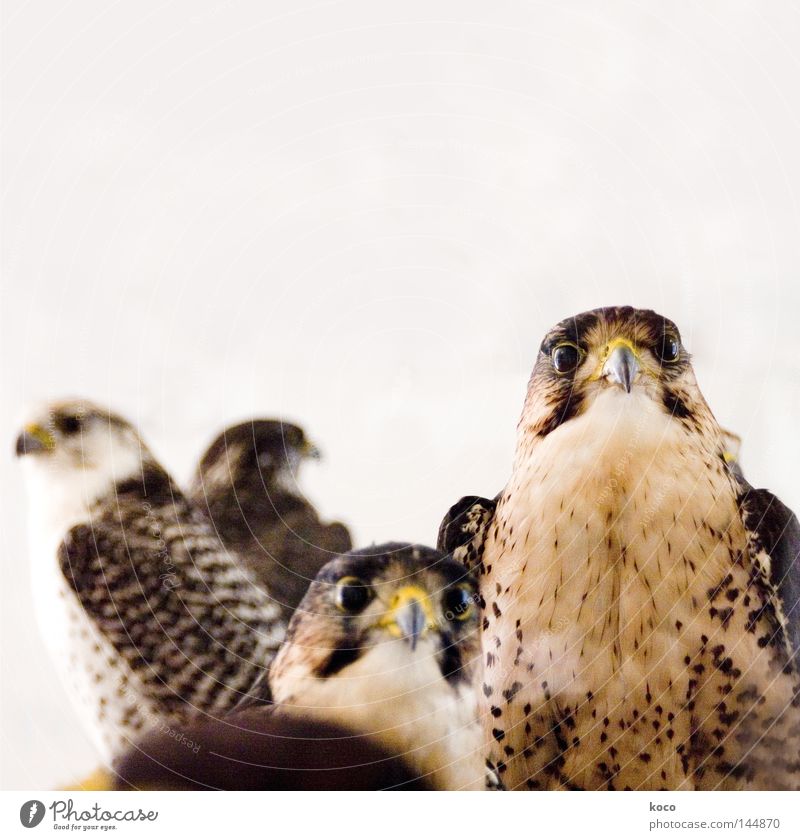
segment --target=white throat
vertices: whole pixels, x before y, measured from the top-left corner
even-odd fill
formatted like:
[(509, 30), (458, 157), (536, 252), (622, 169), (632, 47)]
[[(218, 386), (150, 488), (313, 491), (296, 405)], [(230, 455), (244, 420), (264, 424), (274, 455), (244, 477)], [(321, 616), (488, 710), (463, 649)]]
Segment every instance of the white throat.
[(89, 519), (92, 507), (101, 499), (111, 494), (116, 483), (138, 475), (141, 470), (141, 458), (139, 452), (128, 448), (116, 447), (112, 458), (102, 459), (99, 463), (78, 467), (53, 461), (36, 462), (38, 458), (51, 458), (49, 455), (30, 455), (23, 457), (22, 466), (28, 492), (29, 518), (32, 539), (36, 544), (42, 537), (49, 542), (60, 541), (72, 526)]
[[(438, 787), (449, 789), (482, 789), (485, 784), (484, 758), (481, 748), (482, 735), (477, 720), (477, 696), (473, 685), (461, 684), (453, 687), (442, 675), (433, 645), (424, 639), (412, 653), (406, 642), (398, 639), (379, 644), (333, 677), (319, 679), (309, 675), (292, 679), (292, 696), (296, 711), (339, 723), (352, 730), (370, 735), (393, 751), (410, 761)], [(278, 686), (274, 696), (277, 703), (285, 699)]]

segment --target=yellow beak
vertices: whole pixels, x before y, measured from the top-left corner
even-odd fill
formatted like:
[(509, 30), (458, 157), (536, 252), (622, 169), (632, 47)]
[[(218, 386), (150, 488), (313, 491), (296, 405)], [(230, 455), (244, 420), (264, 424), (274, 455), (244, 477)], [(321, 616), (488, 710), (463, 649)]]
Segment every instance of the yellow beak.
[(28, 424), (16, 440), (16, 454), (19, 456), (37, 452), (50, 451), (54, 449), (55, 445), (55, 440), (52, 434), (42, 426), (38, 424)]
[(408, 585), (400, 588), (393, 597), (389, 609), (379, 622), (379, 626), (384, 627), (393, 637), (405, 639), (414, 650), (419, 639), (425, 636), (429, 629), (435, 629), (437, 625), (432, 606), (428, 593), (420, 587), (415, 585)]
[(321, 450), (316, 445), (309, 441), (304, 441), (302, 448), (302, 455), (307, 458), (314, 460), (321, 460), (322, 456)]
[(626, 339), (616, 338), (609, 343), (606, 349), (605, 361), (602, 366), (601, 375), (610, 382), (620, 386), (629, 394), (640, 369), (639, 358), (636, 349), (632, 343)]

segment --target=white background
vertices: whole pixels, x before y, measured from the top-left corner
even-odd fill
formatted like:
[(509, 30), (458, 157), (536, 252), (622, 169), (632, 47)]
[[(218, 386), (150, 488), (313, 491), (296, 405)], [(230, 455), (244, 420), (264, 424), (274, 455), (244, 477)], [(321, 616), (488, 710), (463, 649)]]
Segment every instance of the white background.
[(328, 455), (306, 472), (304, 486), (325, 515), (345, 518), (360, 544), (393, 538), (433, 542), (442, 512), (466, 491), (494, 495), (507, 476), (527, 375), (544, 331), (560, 318), (598, 305), (627, 304), (654, 308), (679, 323), (702, 387), (720, 422), (742, 434), (747, 475), (799, 508), (800, 306), (800, 10), (790, 2), (561, 2), (405, 0), (401, 2), (91, 2), (47, 4), (9, 0), (6, 5), (3, 114), (2, 423), (0, 433), (2, 589), (2, 786), (40, 788), (67, 781), (93, 767), (94, 758), (53, 676), (31, 614), (24, 497), (12, 450), (20, 409), (33, 399), (78, 393), (112, 405), (135, 420), (162, 460), (183, 480), (200, 448), (227, 422), (256, 414), (297, 418)]

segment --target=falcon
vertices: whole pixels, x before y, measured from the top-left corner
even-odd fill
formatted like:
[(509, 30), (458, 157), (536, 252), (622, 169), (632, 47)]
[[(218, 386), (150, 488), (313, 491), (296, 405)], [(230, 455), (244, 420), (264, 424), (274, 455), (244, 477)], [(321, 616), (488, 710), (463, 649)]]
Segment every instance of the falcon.
[[(246, 712), (261, 726), (272, 727), (266, 717), (305, 721), (309, 726), (330, 725), (368, 740), (392, 759), (400, 759), (413, 769), (421, 782), (437, 789), (482, 789), (497, 782), (486, 766), (484, 736), (477, 719), (479, 666), (477, 593), (475, 581), (459, 563), (431, 548), (405, 543), (388, 543), (344, 554), (323, 567), (293, 615), (285, 641), (268, 671), (268, 687), (255, 687), (237, 714)], [(274, 705), (261, 704), (262, 690)]]
[(297, 474), (303, 459), (320, 457), (319, 450), (309, 442), (301, 427), (279, 420), (254, 419), (226, 429), (212, 443), (201, 458), (189, 491), (191, 499), (207, 512), (224, 544), (244, 559), (248, 569), (256, 579), (266, 585), (287, 621), (323, 564), (353, 547), (349, 533), (343, 523), (324, 523), (298, 487)]
[(651, 311), (617, 307), (591, 311), (560, 322), (544, 338), (527, 389), (510, 480), (497, 498), (465, 497), (450, 510), (440, 528), (440, 545), (479, 574), (484, 672), (482, 693), (493, 760), (507, 788), (652, 789), (797, 789), (800, 785), (800, 718), (797, 665), (800, 586), (800, 528), (794, 515), (768, 491), (751, 488), (735, 461), (725, 457), (726, 441), (700, 391), (676, 325)]
[(279, 609), (247, 578), (238, 559), (226, 551), (202, 511), (184, 496), (128, 421), (106, 409), (79, 399), (50, 404), (37, 411), (16, 440), (16, 454), (21, 458), (28, 487), (34, 598), (43, 635), (103, 758), (109, 762), (133, 737), (164, 719), (183, 719), (199, 709), (220, 713), (234, 706), (258, 679), (286, 633)]
[(431, 548), (412, 544), (388, 543), (345, 554), (322, 568), (290, 622), (286, 640), (268, 673), (272, 697), (279, 707), (310, 718), (325, 720), (372, 737), (387, 750), (411, 763), (437, 789), (483, 789), (494, 780), (486, 769), (483, 731), (477, 720), (479, 661), (477, 626), (476, 584), (461, 565)]

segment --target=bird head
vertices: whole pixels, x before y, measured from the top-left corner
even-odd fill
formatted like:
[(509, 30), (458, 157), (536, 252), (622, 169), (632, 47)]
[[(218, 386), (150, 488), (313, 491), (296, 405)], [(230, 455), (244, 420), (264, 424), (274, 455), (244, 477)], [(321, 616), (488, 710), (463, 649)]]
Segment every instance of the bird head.
[(21, 460), (29, 476), (40, 480), (43, 487), (51, 496), (61, 490), (75, 493), (76, 497), (84, 497), (88, 494), (96, 498), (111, 490), (115, 484), (141, 472), (143, 463), (153, 459), (132, 424), (109, 410), (82, 399), (70, 399), (46, 404), (31, 412), (16, 439), (16, 454)]
[(339, 707), (369, 704), (403, 703), (405, 695), (443, 683), (470, 685), (478, 653), (478, 611), (476, 583), (458, 563), (431, 548), (405, 544), (386, 544), (342, 555), (322, 567), (292, 619), (286, 640), (271, 669), (271, 687), (275, 701)]
[(254, 476), (261, 479), (259, 483), (267, 486), (275, 482), (282, 483), (289, 492), (297, 492), (296, 475), (300, 465), (306, 459), (320, 459), (320, 450), (308, 440), (303, 429), (296, 425), (280, 420), (256, 419), (233, 426), (222, 432), (210, 445), (201, 459), (193, 483), (207, 495), (212, 495), (219, 490), (225, 491), (243, 482), (251, 482)]
[(707, 409), (694, 377), (689, 355), (682, 343), (678, 329), (672, 321), (652, 311), (625, 307), (611, 307), (591, 311), (563, 320), (549, 331), (541, 345), (531, 378), (522, 423), (524, 429), (540, 437), (545, 436), (573, 418), (585, 413), (598, 401), (624, 411), (636, 405), (654, 409), (677, 420), (686, 420)]

